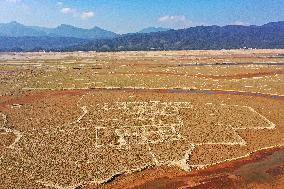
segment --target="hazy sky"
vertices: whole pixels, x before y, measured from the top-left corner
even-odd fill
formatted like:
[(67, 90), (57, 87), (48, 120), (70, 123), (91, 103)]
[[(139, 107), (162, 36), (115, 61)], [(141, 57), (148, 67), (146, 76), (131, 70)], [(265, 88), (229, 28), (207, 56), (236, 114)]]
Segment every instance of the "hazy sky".
[(120, 33), (134, 32), (150, 26), (158, 26), (174, 28), (182, 28), (199, 25), (223, 25), (232, 24), (259, 25), (273, 21), (284, 21), (284, 0), (0, 0), (0, 23), (6, 23), (12, 21), (16, 21), (28, 25), (35, 25), (53, 27), (63, 24), (68, 24), (80, 27), (89, 28), (96, 26), (109, 30)]

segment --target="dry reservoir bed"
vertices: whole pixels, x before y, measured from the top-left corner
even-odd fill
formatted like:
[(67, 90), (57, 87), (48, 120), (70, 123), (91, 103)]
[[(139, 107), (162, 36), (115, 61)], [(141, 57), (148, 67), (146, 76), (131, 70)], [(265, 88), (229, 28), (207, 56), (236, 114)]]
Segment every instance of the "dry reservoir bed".
[(176, 166), (185, 171), (201, 168), (207, 165), (244, 156), (253, 151), (269, 147), (283, 145), (283, 120), (280, 115), (284, 113), (283, 102), (279, 100), (272, 100), (261, 97), (247, 97), (231, 95), (177, 94), (142, 92), (103, 91), (87, 91), (83, 94), (68, 94), (68, 91), (55, 96), (56, 91), (51, 92), (47, 97), (42, 98), (33, 93), (28, 94), (22, 99), (10, 100), (10, 103), (21, 103), (20, 107), (9, 106), (5, 103), (5, 110), (1, 114), (1, 136), (4, 140), (1, 151), (2, 186), (18, 188), (27, 188), (31, 187), (44, 188), (72, 188), (88, 183), (100, 184), (110, 179), (115, 175), (142, 170), (148, 167), (165, 165)]
[[(203, 169), (211, 165), (240, 158), (259, 150), (283, 145), (284, 120), (283, 91), (283, 73), (282, 58), (274, 58), (281, 50), (252, 51), (249, 53), (243, 51), (205, 52), (151, 52), (139, 53), (135, 52), (102, 54), (98, 53), (80, 53), (71, 58), (69, 54), (56, 54), (52, 56), (45, 54), (26, 54), (6, 55), (1, 57), (1, 84), (0, 117), (0, 188), (45, 188), (72, 189), (87, 186), (93, 188), (99, 187), (112, 188), (112, 184), (101, 185), (120, 175), (125, 175), (158, 167), (165, 170), (175, 168), (182, 172)], [(226, 61), (233, 61), (237, 64), (227, 65)], [(262, 60), (262, 65), (252, 63)], [(196, 61), (188, 66), (187, 61)], [(226, 65), (215, 64), (216, 60)], [(272, 60), (276, 62), (269, 66)]]

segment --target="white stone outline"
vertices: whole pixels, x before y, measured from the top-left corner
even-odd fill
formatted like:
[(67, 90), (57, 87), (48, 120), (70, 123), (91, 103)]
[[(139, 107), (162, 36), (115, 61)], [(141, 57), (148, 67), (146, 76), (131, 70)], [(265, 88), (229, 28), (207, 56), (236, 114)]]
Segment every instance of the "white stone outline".
[[(229, 161), (241, 159), (249, 156), (252, 154), (261, 150), (269, 149), (277, 147), (281, 147), (284, 146), (284, 144), (282, 145), (278, 145), (267, 147), (261, 148), (248, 153), (242, 156), (241, 156), (234, 158), (224, 159), (224, 160), (209, 164), (201, 164), (197, 165), (195, 164), (189, 165), (190, 167), (195, 168), (198, 170), (201, 169), (203, 169), (209, 166), (215, 165)], [(241, 130), (247, 130), (245, 129), (254, 130), (259, 130), (266, 129), (271, 130), (276, 128), (276, 124), (275, 124), (269, 120), (264, 116), (257, 112), (256, 110), (249, 106), (231, 105), (222, 104), (220, 105), (229, 106), (242, 107), (247, 108), (254, 113), (255, 113), (258, 115), (267, 122), (270, 126), (268, 127), (261, 127), (237, 128), (232, 127), (232, 128), (234, 131)], [(208, 145), (212, 144), (213, 145), (217, 145), (221, 143), (202, 143), (200, 144), (195, 144), (198, 146), (204, 145)], [(237, 135), (245, 142), (243, 144), (239, 144), (239, 145), (246, 146), (246, 142), (236, 131)], [(228, 143), (226, 144), (222, 144), (225, 145), (236, 145), (233, 143)], [(213, 103), (206, 103), (206, 105), (213, 105)], [(215, 103), (214, 105), (216, 105)]]
[[(123, 147), (126, 149), (130, 148), (130, 146), (125, 144), (123, 137), (118, 132), (119, 129), (128, 128), (140, 128), (144, 130), (143, 134), (150, 133), (145, 131), (147, 127), (154, 127), (158, 128), (157, 133), (161, 136), (162, 130), (158, 129), (160, 128), (170, 128), (175, 133), (177, 138), (175, 138), (168, 141), (181, 140), (182, 136), (176, 131), (175, 127), (182, 127), (183, 123), (181, 116), (179, 116), (179, 109), (192, 108), (191, 102), (171, 102), (151, 101), (147, 102), (137, 101), (134, 102), (114, 102), (115, 107), (108, 107), (108, 103), (104, 103), (102, 109), (106, 110), (123, 109), (128, 109), (126, 105), (137, 105), (135, 113), (130, 112), (129, 115), (137, 114), (141, 116), (141, 114), (151, 116), (155, 115), (170, 116), (175, 116), (177, 123), (165, 124), (162, 123), (153, 125), (131, 126), (121, 126), (117, 128), (115, 127), (95, 127), (96, 131), (96, 143), (99, 148), (105, 146), (113, 147), (120, 149)], [(98, 129), (115, 129), (115, 131), (119, 137), (120, 143), (122, 145), (98, 145)], [(144, 111), (146, 107), (150, 109), (159, 105), (162, 105), (162, 110), (155, 110), (155, 112), (150, 112)], [(161, 139), (153, 142), (138, 143), (140, 145), (154, 144), (164, 142), (164, 137), (161, 137)], [(170, 114), (165, 111), (167, 107), (174, 108), (174, 111)], [(148, 120), (154, 119), (154, 117), (148, 118), (139, 117), (134, 119), (144, 120)], [(107, 119), (102, 121), (115, 121), (118, 119)], [(144, 136), (144, 141), (150, 141), (143, 135), (141, 135), (142, 139)], [(174, 107), (171, 105), (176, 105)], [(99, 105), (101, 104), (96, 104)]]
[[(92, 183), (97, 184), (101, 184), (106, 182), (111, 179), (115, 176), (120, 174), (136, 172), (137, 171), (142, 170), (148, 167), (155, 166), (160, 166), (164, 165), (171, 166), (177, 166), (183, 170), (188, 171), (192, 170), (192, 168), (198, 168), (196, 169), (208, 167), (210, 165), (191, 165), (187, 163), (187, 161), (195, 148), (198, 146), (203, 145), (213, 144), (228, 145), (246, 145), (244, 140), (238, 135), (243, 141), (238, 143), (210, 143), (190, 144), (189, 149), (190, 150), (188, 150), (184, 152), (184, 156), (182, 159), (178, 160), (169, 161), (163, 162), (159, 162), (157, 158), (156, 159), (156, 155), (152, 150), (149, 144), (151, 143), (146, 143), (148, 150), (149, 153), (152, 158), (152, 164), (145, 165), (139, 168), (131, 169), (127, 169), (120, 171), (116, 173), (112, 173), (112, 176), (103, 180), (98, 180), (94, 179), (93, 181), (83, 182), (75, 185), (69, 186), (61, 186), (53, 182), (47, 181), (37, 180), (36, 182), (44, 185), (48, 187), (53, 187), (59, 189), (72, 189), (76, 187), (86, 183), (88, 184)], [(68, 124), (68, 125), (72, 125), (78, 123), (82, 122), (81, 121), (85, 116), (88, 112), (88, 110), (87, 106), (80, 106), (80, 103), (86, 95), (90, 94), (88, 93), (82, 96), (78, 102), (77, 105), (82, 111), (81, 115), (78, 117), (76, 121), (69, 123)], [(246, 107), (248, 108), (252, 111), (258, 114), (264, 119), (272, 126), (267, 128), (268, 129), (273, 129), (277, 126), (276, 125), (250, 107)], [(215, 163), (216, 164), (221, 163), (225, 161), (231, 161), (229, 160), (239, 159), (247, 156), (243, 156), (235, 158), (234, 158)], [(237, 130), (237, 128), (232, 128), (233, 130)], [(207, 103), (206, 104), (210, 105), (213, 103)], [(98, 128), (106, 128), (104, 127), (95, 127)], [(259, 128), (255, 128), (258, 129), (263, 129), (263, 127)], [(241, 128), (244, 129), (251, 129), (249, 128)], [(97, 136), (97, 129), (96, 131), (96, 138)], [(250, 153), (246, 155), (248, 156), (252, 153)], [(78, 129), (82, 129), (79, 126)], [(192, 103), (187, 102), (187, 103), (191, 104)], [(239, 106), (237, 105), (232, 105), (235, 106)], [(159, 102), (161, 101), (157, 101), (155, 102)], [(152, 126), (154, 125), (150, 125), (148, 126)], [(141, 129), (141, 126), (137, 126), (140, 127)]]
[[(262, 118), (271, 125), (270, 127), (250, 128), (236, 128), (229, 126), (235, 132), (237, 136), (240, 140), (240, 142), (236, 142), (232, 143), (233, 142), (209, 143), (211, 142), (206, 143), (202, 143), (190, 144), (190, 149), (185, 152), (183, 158), (179, 160), (169, 161), (163, 162), (159, 162), (157, 158), (156, 159), (156, 155), (152, 150), (150, 146), (151, 142), (144, 144), (147, 145), (148, 151), (151, 157), (154, 164), (154, 166), (160, 166), (164, 165), (173, 166), (177, 166), (183, 170), (188, 171), (192, 170), (194, 167), (198, 169), (206, 167), (208, 165), (193, 165), (187, 164), (187, 161), (195, 148), (198, 146), (205, 145), (211, 145), (209, 144), (216, 145), (235, 145), (246, 146), (246, 142), (236, 131), (236, 130), (241, 129), (273, 129), (277, 126), (262, 115), (255, 111), (252, 107), (246, 106), (233, 105), (219, 104), (225, 106), (230, 106), (243, 107), (247, 108), (251, 111), (258, 114)], [(113, 175), (110, 179), (114, 176), (119, 174), (135, 172), (137, 170), (131, 169), (129, 170), (125, 170), (117, 173)], [(105, 179), (107, 180), (102, 181), (104, 180), (99, 181), (97, 180), (91, 183), (101, 184), (108, 181), (109, 179)], [(147, 102), (125, 102), (128, 103), (136, 104), (140, 104), (149, 103)], [(227, 161), (242, 158), (243, 156), (242, 157), (232, 158)], [(213, 103), (205, 103), (205, 105), (213, 105)], [(98, 128), (108, 128), (106, 127), (95, 127)], [(152, 102), (161, 102), (159, 101), (149, 101)], [(191, 104), (191, 107), (187, 107), (192, 109), (192, 105)], [(186, 103), (190, 104), (192, 103), (188, 102)], [(137, 127), (141, 128), (141, 126), (137, 126)], [(149, 126), (153, 126), (154, 125), (147, 125)], [(128, 127), (130, 126), (126, 126), (124, 127)], [(97, 131), (96, 129), (96, 133), (97, 135)], [(216, 163), (220, 163), (222, 162), (218, 162)], [(251, 153), (247, 154), (250, 155)], [(255, 150), (258, 151), (260, 150)]]
[[(122, 135), (118, 130), (125, 128), (139, 128), (143, 130), (144, 130), (143, 135), (141, 133), (141, 138), (144, 138), (143, 141), (148, 141), (146, 142), (137, 143), (136, 145), (140, 145), (155, 144), (166, 142), (181, 140), (183, 140), (181, 135), (177, 132), (176, 131), (175, 126), (178, 127), (182, 126), (179, 124), (160, 124), (156, 125), (151, 125), (135, 126), (131, 126), (113, 127), (94, 127), (96, 130), (96, 149), (102, 148), (105, 147), (112, 147), (118, 149), (127, 149), (131, 148), (131, 144), (126, 144), (126, 142), (123, 137), (128, 135)], [(121, 145), (114, 145), (110, 144), (104, 145), (99, 145), (98, 142), (99, 139), (98, 134), (98, 130), (100, 129), (114, 129), (114, 131), (119, 138), (120, 144)], [(164, 131), (159, 129), (160, 128), (170, 128), (173, 133), (176, 137), (169, 140), (165, 141), (165, 136), (164, 136), (160, 134)], [(159, 134), (161, 139), (153, 141), (149, 140), (145, 135), (145, 133), (152, 133), (150, 132), (154, 132), (158, 134)], [(149, 131), (147, 132), (145, 131), (147, 127), (154, 127), (158, 128), (158, 131)], [(163, 125), (161, 126), (158, 125)]]
[(4, 121), (3, 120), (3, 125), (4, 126), (0, 127), (0, 129), (2, 129), (7, 133), (13, 133), (16, 137), (13, 143), (6, 147), (7, 148), (12, 149), (16, 149), (15, 145), (18, 143), (23, 136), (23, 135), (20, 131), (13, 129), (7, 128), (6, 126), (8, 122), (7, 117), (6, 115), (1, 112), (0, 113), (0, 114), (2, 117)]
[[(248, 108), (250, 111), (258, 115), (259, 116), (271, 126), (269, 127), (259, 127), (245, 128), (241, 127), (237, 128), (233, 128), (237, 130), (250, 129), (254, 129), (258, 130), (263, 129), (270, 129), (268, 130), (275, 129), (276, 127), (276, 125), (272, 122), (269, 120), (264, 116), (259, 113), (253, 108), (249, 106), (248, 106), (232, 105), (230, 106), (240, 107)], [(229, 106), (231, 105), (227, 105)]]
[[(50, 187), (58, 189), (73, 189), (77, 187), (82, 185), (84, 183), (80, 183), (73, 185), (67, 186), (63, 186), (51, 181), (37, 180), (35, 182), (43, 185), (47, 187)], [(76, 104), (82, 111), (81, 115), (74, 121), (70, 123), (65, 124), (67, 125), (73, 125), (77, 123), (80, 123), (83, 118), (88, 112), (88, 110), (86, 106), (82, 106), (82, 107), (79, 105), (82, 100), (86, 94), (82, 95), (82, 96), (78, 101)], [(66, 131), (62, 129), (59, 131), (64, 132)], [(80, 127), (79, 127), (78, 129), (84, 129)]]

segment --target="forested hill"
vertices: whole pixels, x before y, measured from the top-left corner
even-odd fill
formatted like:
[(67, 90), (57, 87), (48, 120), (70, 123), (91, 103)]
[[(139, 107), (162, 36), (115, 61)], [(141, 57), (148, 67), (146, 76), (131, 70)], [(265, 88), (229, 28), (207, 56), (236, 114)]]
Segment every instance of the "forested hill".
[[(134, 50), (192, 50), (199, 49), (203, 50), (212, 49), (224, 49), (253, 48), (284, 48), (284, 21), (280, 22), (273, 22), (260, 26), (244, 26), (232, 25), (220, 27), (221, 26), (204, 26), (192, 27), (187, 29), (162, 31), (158, 32), (130, 34), (111, 36), (115, 38), (103, 39), (90, 39), (88, 34), (80, 35), (75, 35), (78, 37), (64, 37), (56, 35), (44, 36), (39, 31), (38, 33), (33, 30), (27, 30), (23, 33), (15, 32), (12, 34), (17, 34), (17, 37), (5, 36), (0, 36), (0, 51), (35, 51), (42, 50), (65, 51), (111, 51)], [(15, 25), (18, 27), (17, 23), (11, 24), (14, 26), (5, 30), (7, 35)], [(65, 36), (69, 36), (70, 30), (66, 30)], [(33, 35), (35, 36), (18, 36), (19, 34)]]
[(49, 37), (45, 36), (31, 37), (4, 37), (0, 36), (0, 52), (7, 52), (11, 51), (14, 52), (31, 51), (50, 50), (52, 49), (57, 51), (61, 49), (65, 48), (69, 46), (73, 46), (79, 44), (84, 44), (88, 42), (88, 40), (75, 38), (65, 37)]
[(91, 51), (89, 50), (103, 51), (137, 50), (174, 50), (209, 49), (223, 49), (252, 48), (284, 48), (284, 21), (281, 22), (273, 22), (260, 26), (246, 26), (230, 25), (222, 27), (218, 26), (201, 26), (178, 30), (172, 30), (161, 32), (145, 34), (139, 33), (126, 35), (112, 39), (102, 40), (96, 40), (64, 49), (68, 51), (79, 50)]

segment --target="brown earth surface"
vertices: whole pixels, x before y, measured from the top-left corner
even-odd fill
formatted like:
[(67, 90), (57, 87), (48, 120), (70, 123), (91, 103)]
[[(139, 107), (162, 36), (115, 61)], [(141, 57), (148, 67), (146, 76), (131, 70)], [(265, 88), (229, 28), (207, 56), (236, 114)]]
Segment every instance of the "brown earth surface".
[[(166, 171), (161, 168), (154, 168), (144, 171), (143, 174), (141, 172), (130, 175), (118, 177), (111, 182), (97, 188), (108, 188), (117, 189), (121, 188), (130, 189), (159, 189), (198, 188), (247, 188), (268, 189), (272, 188), (277, 189), (282, 189), (284, 182), (284, 171), (283, 167), (284, 149), (283, 148), (274, 148), (262, 150), (258, 152), (253, 153), (248, 157), (212, 166), (202, 170), (193, 171), (189, 173), (180, 172), (174, 168), (167, 168)], [(85, 186), (86, 189), (92, 189), (98, 187), (89, 186)]]
[[(10, 171), (6, 172), (5, 176), (19, 175), (17, 171), (21, 166), (26, 167), (25, 177), (32, 173), (32, 178), (25, 186), (7, 178), (3, 184), (18, 187), (33, 186), (33, 183), (42, 184), (37, 187), (51, 186), (55, 188), (57, 185), (66, 187), (75, 186), (82, 181), (88, 183), (97, 177), (97, 184), (102, 180), (106, 181), (113, 176), (123, 173), (130, 173), (156, 165), (161, 166), (171, 166), (175, 165), (182, 170), (193, 169), (230, 159), (240, 157), (259, 149), (283, 144), (283, 137), (278, 134), (283, 132), (283, 120), (278, 115), (284, 112), (282, 100), (251, 96), (216, 94), (157, 93), (150, 90), (137, 92), (126, 90), (112, 91), (108, 89), (76, 91), (65, 91), (31, 92), (24, 97), (2, 103), (2, 113), (6, 115), (8, 120), (6, 128), (22, 133), (22, 137), (13, 148), (2, 148), (3, 159), (6, 166), (12, 167)], [(142, 107), (144, 111), (154, 111), (154, 115), (160, 115), (152, 121), (149, 131), (140, 131), (135, 129), (137, 125), (149, 124), (148, 116), (138, 113), (131, 114), (121, 111), (123, 107), (136, 112)], [(160, 110), (159, 106), (167, 108), (180, 107), (179, 114), (182, 118), (182, 123), (176, 117), (176, 108), (167, 111), (174, 111), (163, 120), (163, 114)], [(128, 132), (141, 133), (149, 139), (144, 140), (138, 136), (134, 138), (130, 135), (125, 135)], [(124, 137), (131, 137), (123, 143), (116, 137), (121, 136), (115, 132), (120, 129)], [(251, 107), (269, 120), (263, 119), (245, 107)], [(80, 116), (83, 106), (87, 112), (84, 116)], [(165, 133), (161, 136), (155, 135), (157, 131)], [(12, 107), (16, 103), (20, 103), (21, 107)], [(145, 117), (135, 121), (137, 115)], [(275, 129), (271, 126), (272, 122), (277, 125)], [(233, 112), (236, 116), (228, 119)], [(7, 142), (4, 146), (8, 146), (12, 143)], [(166, 124), (174, 124), (167, 128)], [(118, 170), (111, 175), (112, 170)], [(21, 160), (21, 164), (15, 163)], [(149, 113), (150, 119), (153, 114)], [(173, 125), (175, 131), (171, 130)], [(153, 135), (148, 134), (154, 131)], [(190, 152), (185, 156), (186, 151)], [(105, 110), (100, 112), (95, 110)], [(229, 128), (227, 123), (231, 123)], [(15, 149), (17, 153), (12, 153)]]
[[(235, 79), (250, 78), (263, 76), (267, 76), (280, 74), (284, 74), (284, 71), (282, 70), (277, 70), (279, 71), (264, 72), (250, 73), (231, 75), (198, 75), (200, 74), (192, 75), (176, 73), (160, 72), (136, 72), (132, 73), (126, 72), (112, 72), (111, 75), (150, 75), (171, 75), (178, 76), (197, 77), (203, 78), (218, 79)], [(106, 73), (99, 73), (102, 75), (108, 74)]]
[(0, 54), (0, 189), (19, 188), (67, 189), (90, 188), (262, 188), (279, 188), (283, 183), (283, 155), (284, 111), (283, 66), (284, 58), (278, 56), (284, 50), (257, 50), (141, 52), (98, 53), (94, 52), (54, 53), (20, 53)]

